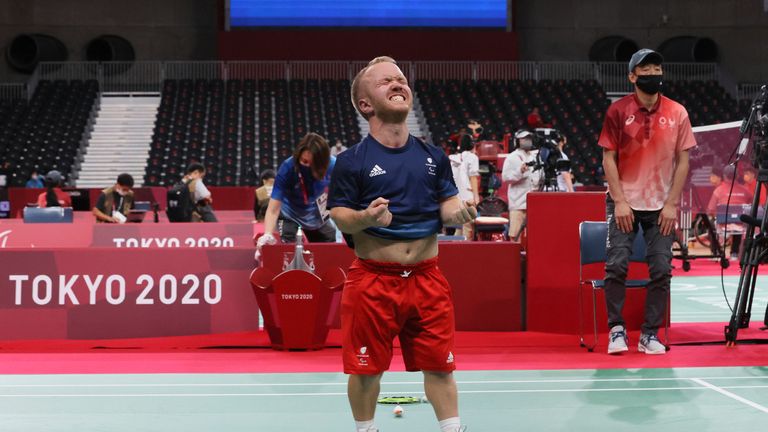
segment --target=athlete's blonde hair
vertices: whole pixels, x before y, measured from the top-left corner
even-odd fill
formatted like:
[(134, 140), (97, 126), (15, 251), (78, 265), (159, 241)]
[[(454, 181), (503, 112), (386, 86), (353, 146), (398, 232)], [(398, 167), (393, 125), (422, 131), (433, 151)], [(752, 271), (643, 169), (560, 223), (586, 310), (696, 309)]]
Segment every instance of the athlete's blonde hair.
[(358, 104), (358, 100), (361, 80), (364, 75), (370, 68), (372, 66), (379, 63), (391, 63), (397, 65), (397, 62), (392, 57), (386, 56), (379, 56), (370, 61), (367, 66), (360, 70), (355, 77), (351, 85), (351, 100), (354, 107), (361, 116), (367, 120), (370, 119), (368, 115), (362, 112)]

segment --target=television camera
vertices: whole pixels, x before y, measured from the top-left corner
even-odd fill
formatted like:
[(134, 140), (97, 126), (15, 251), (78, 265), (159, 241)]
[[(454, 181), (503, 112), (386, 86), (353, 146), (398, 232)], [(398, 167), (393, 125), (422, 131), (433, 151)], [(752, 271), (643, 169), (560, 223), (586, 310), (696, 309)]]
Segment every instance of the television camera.
[(518, 131), (515, 135), (516, 144), (519, 148), (521, 140), (531, 139), (532, 144), (532, 148), (538, 150), (536, 159), (526, 164), (533, 170), (543, 169), (544, 177), (540, 190), (551, 191), (558, 191), (557, 178), (558, 173), (570, 170), (570, 161), (564, 157), (559, 145), (564, 136), (556, 129), (552, 128), (537, 128), (532, 131), (524, 130)]

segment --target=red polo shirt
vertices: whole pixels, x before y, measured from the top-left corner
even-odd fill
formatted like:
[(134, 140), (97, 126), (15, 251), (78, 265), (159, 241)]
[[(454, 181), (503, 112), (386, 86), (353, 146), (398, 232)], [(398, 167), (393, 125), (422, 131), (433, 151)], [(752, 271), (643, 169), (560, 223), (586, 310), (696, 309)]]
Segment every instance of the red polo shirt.
[(608, 109), (598, 144), (603, 148), (618, 152), (618, 169), (621, 187), (631, 208), (637, 210), (658, 210), (662, 208), (671, 187), (674, 173), (676, 152), (690, 149), (696, 145), (687, 111), (682, 105), (662, 95), (651, 111), (641, 105), (635, 94), (630, 94), (613, 103)]

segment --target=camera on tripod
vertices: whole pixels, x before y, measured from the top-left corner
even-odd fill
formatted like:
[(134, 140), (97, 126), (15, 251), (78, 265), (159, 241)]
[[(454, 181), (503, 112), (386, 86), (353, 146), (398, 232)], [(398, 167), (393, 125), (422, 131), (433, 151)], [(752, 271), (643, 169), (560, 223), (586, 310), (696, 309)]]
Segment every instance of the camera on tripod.
[[(768, 170), (768, 86), (764, 85), (760, 88), (760, 93), (754, 100), (748, 117), (744, 119), (740, 128), (740, 134), (745, 135), (750, 131), (753, 136), (753, 143), (752, 162), (754, 167), (759, 171), (764, 170)], [(765, 173), (762, 173), (764, 177), (762, 180), (764, 182), (768, 181), (765, 177)]]
[(560, 149), (560, 143), (563, 139), (563, 136), (559, 130), (552, 128), (537, 128), (532, 131), (523, 130), (515, 134), (516, 140), (529, 139), (532, 141), (532, 149), (538, 150), (536, 159), (526, 164), (533, 170), (537, 170), (542, 169), (544, 173), (544, 181), (542, 186), (544, 190), (557, 190), (557, 177), (558, 173), (570, 170), (570, 161), (566, 159)]
[[(768, 262), (768, 225), (765, 214), (768, 209), (768, 202), (760, 209), (760, 197), (762, 188), (768, 183), (768, 111), (768, 86), (763, 85), (758, 96), (754, 99), (748, 115), (742, 123), (740, 128), (741, 140), (738, 150), (739, 158), (744, 154), (750, 137), (752, 138), (752, 163), (758, 171), (752, 205), (749, 214), (742, 214), (739, 219), (746, 224), (745, 243), (740, 259), (741, 271), (730, 322), (724, 327), (726, 344), (731, 346), (736, 343), (738, 330), (749, 327), (759, 265)], [(767, 307), (763, 322), (765, 326), (760, 330), (768, 330), (768, 309)]]

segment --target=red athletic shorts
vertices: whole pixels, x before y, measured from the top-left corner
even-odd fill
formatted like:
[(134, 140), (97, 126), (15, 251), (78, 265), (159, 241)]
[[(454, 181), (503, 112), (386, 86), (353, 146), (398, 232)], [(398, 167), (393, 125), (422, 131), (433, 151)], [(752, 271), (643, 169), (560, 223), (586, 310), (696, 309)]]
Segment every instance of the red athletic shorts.
[(389, 369), (393, 351), (393, 339), (399, 337), (406, 369), (410, 371), (424, 371), (450, 372), (454, 370), (454, 343), (455, 323), (452, 290), (437, 266), (437, 257), (412, 265), (405, 265), (357, 259), (353, 262), (343, 290), (341, 316), (344, 372), (348, 374), (378, 374)]

